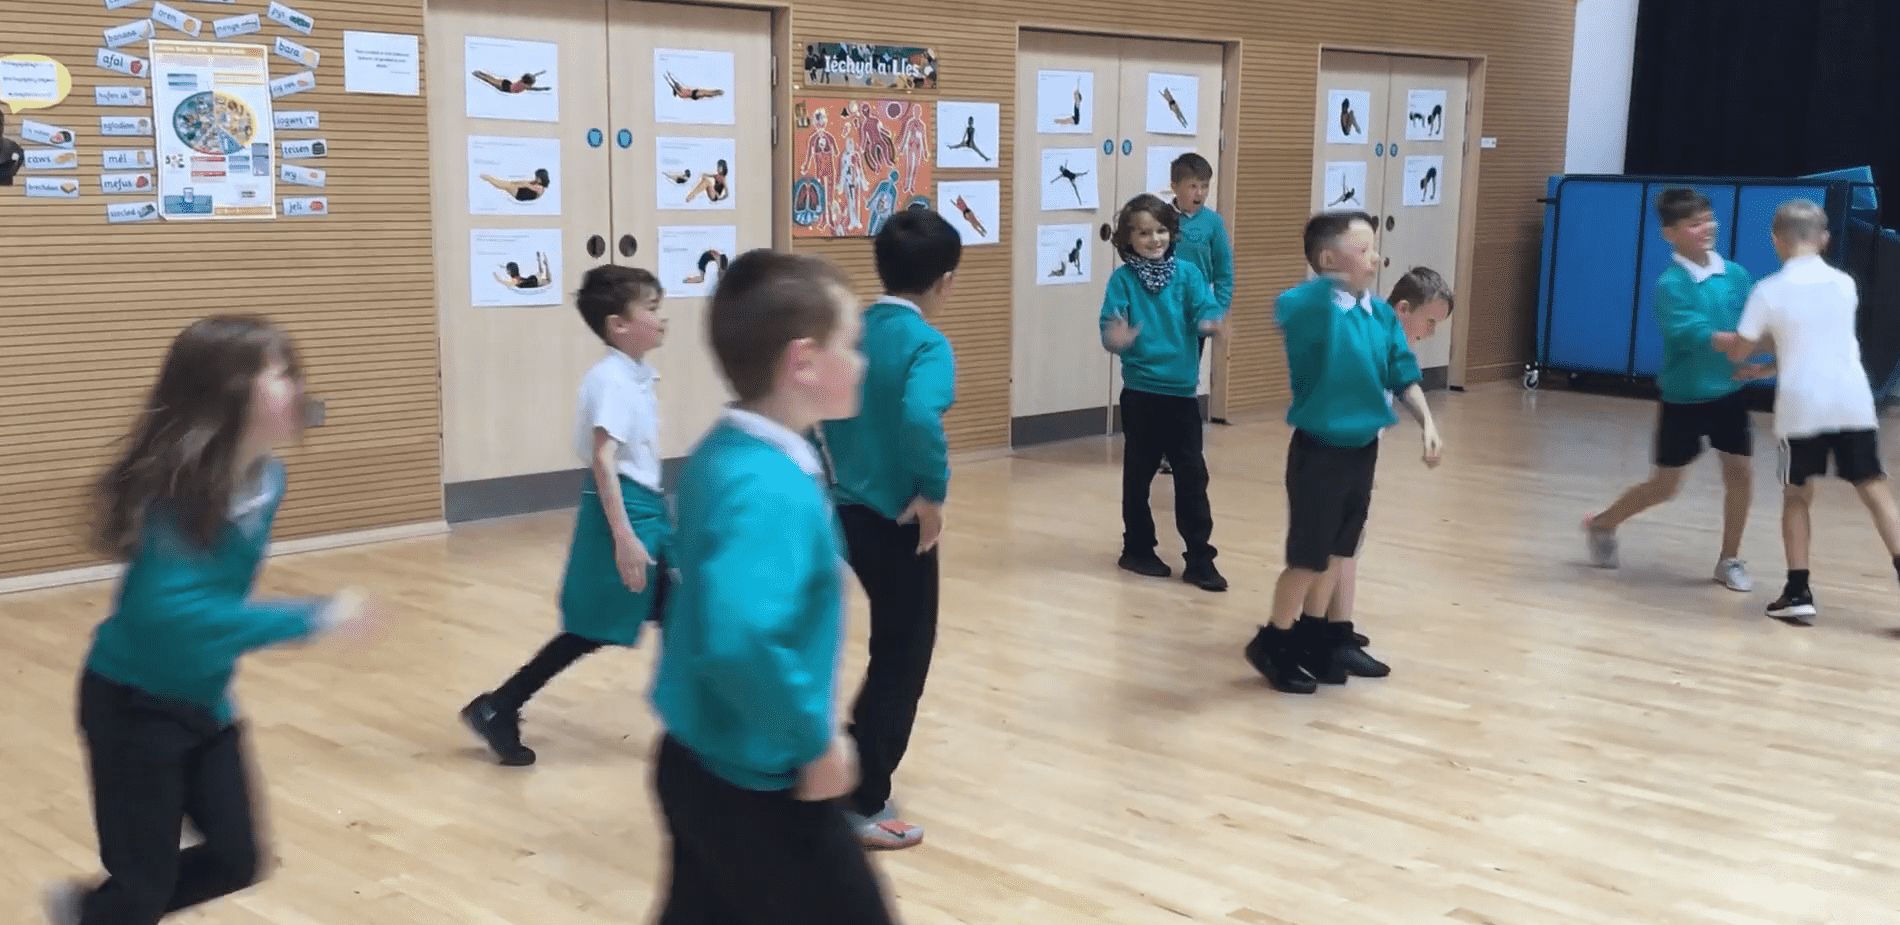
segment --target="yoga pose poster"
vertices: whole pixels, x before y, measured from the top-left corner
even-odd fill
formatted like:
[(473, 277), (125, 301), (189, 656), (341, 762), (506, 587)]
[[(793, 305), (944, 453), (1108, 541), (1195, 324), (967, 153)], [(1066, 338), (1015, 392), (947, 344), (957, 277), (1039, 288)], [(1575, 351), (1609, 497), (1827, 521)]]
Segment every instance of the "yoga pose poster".
[(1440, 155), (1406, 156), (1404, 167), (1403, 205), (1407, 207), (1427, 207), (1440, 205), (1442, 201), (1441, 186), (1444, 158)]
[(1094, 72), (1045, 70), (1038, 72), (1036, 128), (1040, 134), (1089, 134), (1093, 132), (1093, 109), (1095, 101)]
[(1000, 244), (1001, 215), (1000, 208), (1000, 182), (995, 180), (945, 181), (938, 184), (938, 211), (960, 233), (963, 246)]
[(1099, 208), (1097, 148), (1052, 148), (1041, 150), (1041, 207), (1044, 212), (1077, 210), (1091, 211)]
[(520, 121), (558, 122), (560, 115), (558, 76), (559, 48), (556, 44), (474, 36), (465, 37), (464, 74), (467, 117)]
[(470, 264), (471, 304), (480, 307), (560, 305), (565, 301), (567, 290), (562, 284), (562, 235), (560, 229), (473, 229), (470, 233)]
[(658, 273), (668, 297), (706, 297), (711, 295), (723, 272), (738, 252), (736, 227), (729, 225), (694, 225), (690, 226), (663, 226), (658, 229), (659, 246)]
[(733, 166), (736, 162), (736, 140), (731, 138), (701, 137), (662, 137), (656, 139), (658, 172), (656, 178), (658, 208), (668, 210), (730, 210), (735, 208), (735, 186), (733, 182)]
[(1037, 285), (1077, 285), (1089, 283), (1091, 279), (1091, 249), (1088, 244), (1092, 228), (1084, 223), (1063, 225), (1041, 225), (1037, 227), (1036, 264), (1034, 270)]
[(1149, 73), (1146, 101), (1146, 130), (1151, 134), (1198, 135), (1198, 97), (1199, 79), (1191, 75)]
[(1329, 90), (1327, 106), (1321, 114), (1321, 118), (1326, 127), (1327, 144), (1368, 144), (1367, 128), (1370, 123), (1370, 94), (1367, 90)]
[(467, 143), (469, 211), (473, 215), (522, 215), (557, 216), (561, 214), (561, 146), (558, 138), (470, 136)]
[(1416, 141), (1443, 141), (1445, 137), (1447, 92), (1442, 89), (1426, 89), (1412, 88), (1408, 92), (1406, 139)]
[(793, 196), (794, 235), (798, 237), (873, 237), (898, 210), (931, 205), (933, 162), (931, 104), (914, 100), (851, 100), (827, 98), (799, 98), (794, 101)]
[(654, 53), (654, 88), (656, 121), (663, 124), (689, 124), (731, 126), (735, 124), (734, 92), (736, 84), (733, 53), (729, 52), (698, 50), (656, 49)]
[(1321, 211), (1352, 210), (1365, 210), (1367, 201), (1366, 184), (1368, 165), (1365, 161), (1326, 162)]
[(996, 169), (1000, 145), (1000, 106), (994, 103), (940, 101), (936, 104), (937, 130), (936, 166), (945, 169)]

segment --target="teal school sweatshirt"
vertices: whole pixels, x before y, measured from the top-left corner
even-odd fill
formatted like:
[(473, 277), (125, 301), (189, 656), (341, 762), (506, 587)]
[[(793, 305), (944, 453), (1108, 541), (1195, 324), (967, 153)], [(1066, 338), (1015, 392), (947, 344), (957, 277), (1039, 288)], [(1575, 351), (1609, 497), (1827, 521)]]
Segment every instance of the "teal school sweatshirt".
[(1183, 212), (1179, 212), (1181, 236), (1176, 248), (1177, 258), (1196, 267), (1212, 286), (1215, 300), (1223, 311), (1230, 310), (1234, 282), (1232, 249), (1222, 217), (1212, 209), (1203, 207), (1191, 216)]
[[(836, 680), (843, 638), (843, 561), (834, 510), (820, 481), (822, 473), (808, 442), (789, 431), (767, 437), (744, 425), (730, 410), (690, 455), (679, 476), (675, 546), (679, 581), (671, 594), (662, 629), (663, 637), (651, 698), (665, 729), (711, 772), (735, 786), (756, 791), (779, 791), (795, 787), (801, 769), (823, 755), (834, 737)], [(812, 457), (809, 470), (793, 453), (796, 449)]]
[(1284, 292), (1277, 298), (1275, 310), (1287, 353), (1293, 397), (1286, 421), (1324, 443), (1344, 448), (1362, 447), (1377, 439), (1380, 431), (1398, 419), (1387, 393), (1399, 393), (1420, 380), (1421, 372), (1395, 311), (1383, 301), (1369, 295), (1370, 311), (1362, 304), (1342, 308), (1335, 299), (1339, 291), (1331, 280), (1321, 277)]
[(913, 305), (885, 300), (873, 304), (864, 312), (861, 350), (866, 358), (860, 412), (851, 419), (821, 423), (818, 434), (832, 472), (834, 500), (841, 505), (861, 505), (895, 521), (916, 497), (941, 505), (947, 495), (950, 471), (943, 416), (955, 403), (956, 374), (954, 353), (948, 339), (930, 324)]
[(1163, 395), (1194, 397), (1198, 392), (1200, 364), (1198, 349), (1201, 322), (1219, 320), (1226, 312), (1215, 300), (1206, 280), (1192, 264), (1177, 258), (1175, 271), (1167, 286), (1153, 295), (1144, 288), (1136, 271), (1125, 263), (1112, 274), (1106, 289), (1099, 326), (1105, 333), (1109, 320), (1120, 315), (1140, 329), (1133, 343), (1119, 353), (1124, 383), (1129, 389)]
[(268, 546), (272, 525), (285, 488), (285, 470), (280, 461), (269, 460), (241, 509), (207, 550), (193, 543), (177, 518), (156, 506), (148, 512), (137, 551), (129, 560), (110, 614), (97, 628), (84, 666), (91, 672), (159, 698), (206, 710), (221, 726), (231, 724), (236, 712), (230, 693), (238, 659), (248, 652), (310, 637), (323, 628), (327, 599), (251, 600), (250, 594)]
[(1697, 283), (1687, 268), (1673, 259), (1659, 278), (1654, 311), (1664, 340), (1664, 359), (1656, 381), (1665, 403), (1701, 403), (1723, 398), (1741, 389), (1745, 385), (1733, 379), (1738, 367), (1712, 346), (1713, 334), (1737, 329), (1745, 301), (1753, 286), (1752, 278), (1740, 264), (1727, 260), (1724, 272)]

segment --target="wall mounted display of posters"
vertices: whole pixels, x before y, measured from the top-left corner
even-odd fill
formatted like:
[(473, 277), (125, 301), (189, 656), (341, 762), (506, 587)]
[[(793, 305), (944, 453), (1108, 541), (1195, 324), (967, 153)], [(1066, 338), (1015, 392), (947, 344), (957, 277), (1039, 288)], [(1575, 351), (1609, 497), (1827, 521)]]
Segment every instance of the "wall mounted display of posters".
[(1149, 73), (1146, 100), (1145, 127), (1150, 134), (1198, 135), (1199, 91), (1199, 79), (1191, 75)]
[(267, 47), (198, 42), (155, 41), (151, 43), (153, 119), (157, 129), (158, 182), (161, 216), (169, 220), (253, 219), (276, 217), (273, 120)]
[(1196, 151), (1191, 147), (1163, 146), (1149, 146), (1146, 150), (1145, 190), (1171, 202), (1173, 198), (1172, 185), (1172, 164), (1179, 156)]
[(1320, 114), (1327, 127), (1327, 144), (1368, 144), (1367, 123), (1370, 117), (1371, 95), (1366, 90), (1329, 90), (1327, 111)]
[(560, 286), (562, 275), (562, 233), (560, 229), (478, 229), (470, 230), (470, 289), (472, 306), (484, 307), (561, 305), (565, 298)]
[(1092, 210), (1100, 208), (1096, 148), (1049, 148), (1041, 150), (1041, 211)]
[(736, 208), (735, 200), (740, 192), (733, 181), (737, 147), (737, 139), (714, 137), (660, 137), (655, 139), (657, 171), (655, 180), (657, 207), (667, 210), (731, 210)]
[(663, 226), (658, 229), (659, 245), (658, 269), (661, 282), (670, 297), (703, 297), (711, 295), (721, 275), (738, 251), (736, 225), (693, 225), (689, 226)]
[(1094, 89), (1094, 72), (1083, 71), (1044, 70), (1038, 72), (1037, 91), (1036, 130), (1042, 134), (1089, 134), (1093, 133)]
[(559, 138), (470, 136), (467, 141), (469, 213), (473, 215), (528, 215), (557, 216), (561, 214), (561, 152)]
[(925, 47), (838, 43), (808, 43), (804, 45), (803, 85), (807, 87), (855, 87), (909, 90), (937, 88), (938, 64), (934, 50)]
[(938, 187), (938, 210), (959, 233), (964, 246), (1000, 244), (1001, 217), (1000, 212), (1000, 182), (996, 180), (975, 180), (971, 181), (941, 181)]
[(1325, 164), (1325, 179), (1323, 191), (1323, 210), (1347, 209), (1367, 209), (1367, 187), (1368, 163), (1364, 161), (1333, 161)]
[(735, 124), (734, 94), (736, 83), (734, 55), (726, 51), (662, 49), (654, 50), (655, 111), (657, 122), (665, 124), (688, 124), (729, 126)]
[(1091, 248), (1086, 245), (1092, 229), (1088, 224), (1066, 224), (1062, 225), (1038, 225), (1037, 230), (1037, 262), (1034, 269), (1037, 285), (1075, 285), (1091, 282)]
[(795, 237), (873, 237), (899, 208), (929, 207), (932, 186), (931, 107), (920, 101), (895, 99), (867, 100), (803, 97), (794, 100), (794, 132), (793, 233)]
[(1444, 110), (1448, 95), (1445, 89), (1413, 88), (1408, 91), (1406, 139), (1414, 141), (1441, 141), (1445, 139), (1446, 114)]
[(467, 35), (464, 52), (466, 111), (467, 117), (522, 121), (558, 122), (560, 110), (558, 95), (558, 69), (559, 47), (552, 43), (524, 41)]
[(995, 159), (1000, 149), (1000, 106), (995, 103), (939, 101), (937, 105), (937, 167), (944, 169), (996, 169)]

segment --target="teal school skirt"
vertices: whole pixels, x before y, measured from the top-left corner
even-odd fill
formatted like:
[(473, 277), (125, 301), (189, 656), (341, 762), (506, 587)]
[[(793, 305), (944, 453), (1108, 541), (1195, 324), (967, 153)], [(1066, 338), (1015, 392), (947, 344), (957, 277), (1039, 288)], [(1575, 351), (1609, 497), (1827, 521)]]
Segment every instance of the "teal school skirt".
[(664, 497), (622, 475), (619, 480), (624, 506), (634, 532), (646, 548), (650, 558), (645, 586), (638, 595), (628, 590), (617, 570), (613, 537), (592, 472), (587, 472), (559, 599), (563, 631), (608, 645), (631, 646), (638, 644), (643, 625), (649, 619), (658, 619), (664, 593), (665, 564), (670, 552), (672, 529)]

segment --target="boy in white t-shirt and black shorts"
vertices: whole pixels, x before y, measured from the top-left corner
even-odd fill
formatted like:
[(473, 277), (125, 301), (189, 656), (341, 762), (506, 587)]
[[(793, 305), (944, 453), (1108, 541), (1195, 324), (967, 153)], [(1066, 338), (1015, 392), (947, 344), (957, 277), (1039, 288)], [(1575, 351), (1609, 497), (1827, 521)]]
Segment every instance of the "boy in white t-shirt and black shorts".
[[(1781, 442), (1781, 470), (1784, 483), (1783, 531), (1789, 575), (1782, 595), (1767, 608), (1768, 615), (1796, 625), (1809, 625), (1817, 612), (1809, 584), (1810, 511), (1814, 479), (1828, 474), (1831, 460), (1834, 474), (1855, 486), (1900, 574), (1900, 517), (1880, 459), (1874, 395), (1862, 365), (1856, 327), (1858, 300), (1855, 281), (1820, 257), (1830, 238), (1825, 210), (1808, 199), (1794, 199), (1777, 209), (1772, 228), (1774, 243), (1784, 267), (1758, 283), (1749, 298), (1735, 333), (1718, 335), (1715, 343), (1737, 364), (1760, 349), (1774, 352), (1778, 369), (1775, 427)], [(1752, 366), (1745, 374), (1755, 378), (1767, 370)]]

